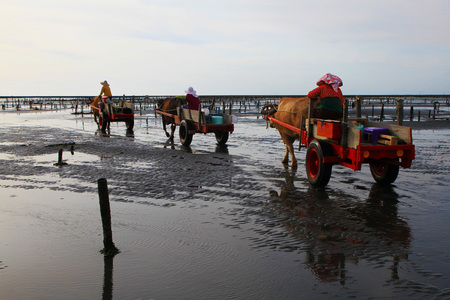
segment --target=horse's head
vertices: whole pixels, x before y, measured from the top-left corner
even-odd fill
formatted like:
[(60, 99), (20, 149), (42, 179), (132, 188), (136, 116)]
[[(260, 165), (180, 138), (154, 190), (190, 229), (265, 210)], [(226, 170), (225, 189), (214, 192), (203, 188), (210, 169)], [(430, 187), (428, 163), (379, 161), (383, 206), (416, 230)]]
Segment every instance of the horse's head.
[(98, 104), (100, 100), (100, 97), (98, 96), (93, 97), (95, 98), (90, 98), (88, 99), (92, 102), (88, 103), (93, 106), (98, 107)]

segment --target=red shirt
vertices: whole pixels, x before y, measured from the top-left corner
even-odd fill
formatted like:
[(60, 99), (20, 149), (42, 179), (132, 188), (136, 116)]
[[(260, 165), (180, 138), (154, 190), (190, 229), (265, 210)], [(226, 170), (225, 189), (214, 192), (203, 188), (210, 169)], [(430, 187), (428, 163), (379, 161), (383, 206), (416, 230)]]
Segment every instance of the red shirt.
[(200, 101), (198, 97), (196, 97), (191, 94), (187, 94), (186, 97), (188, 104), (188, 108), (192, 110), (199, 110), (200, 105)]
[(341, 105), (342, 107), (344, 103), (344, 98), (340, 89), (339, 87), (337, 92), (336, 92), (331, 85), (323, 84), (309, 92), (307, 96), (312, 99), (319, 98), (320, 100), (326, 97), (337, 97), (340, 99)]

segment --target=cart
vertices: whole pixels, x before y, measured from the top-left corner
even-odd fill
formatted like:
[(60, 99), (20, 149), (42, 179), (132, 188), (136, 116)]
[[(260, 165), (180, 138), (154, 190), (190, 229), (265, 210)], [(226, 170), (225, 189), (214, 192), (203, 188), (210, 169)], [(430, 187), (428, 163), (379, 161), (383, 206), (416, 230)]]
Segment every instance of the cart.
[(125, 122), (127, 130), (133, 130), (134, 124), (134, 114), (133, 107), (132, 103), (121, 101), (119, 105), (109, 104), (104, 105), (103, 109), (97, 107), (90, 104), (94, 112), (98, 113), (98, 125), (102, 132), (106, 132), (106, 130), (111, 122)]
[(393, 183), (397, 178), (400, 167), (409, 168), (415, 158), (415, 148), (413, 144), (412, 131), (409, 127), (392, 124), (386, 124), (378, 122), (372, 122), (362, 118), (348, 119), (348, 105), (344, 105), (344, 116), (341, 121), (312, 118), (312, 107), (309, 108), (309, 115), (299, 128), (283, 122), (265, 114), (264, 118), (279, 124), (299, 134), (300, 138), (299, 150), (303, 147), (307, 149), (305, 161), (305, 166), (308, 180), (313, 187), (323, 187), (327, 185), (331, 176), (333, 165), (341, 165), (356, 171), (361, 170), (362, 164), (369, 164), (372, 176), (377, 183), (385, 185)]
[(232, 117), (230, 114), (220, 113), (220, 108), (212, 109), (210, 113), (206, 114), (203, 111), (191, 110), (182, 106), (177, 108), (176, 114), (173, 114), (157, 109), (156, 113), (173, 118), (176, 126), (179, 126), (179, 135), (182, 145), (187, 146), (191, 144), (194, 133), (214, 133), (218, 144), (223, 146), (227, 143), (229, 136), (234, 130), (234, 125), (232, 122)]

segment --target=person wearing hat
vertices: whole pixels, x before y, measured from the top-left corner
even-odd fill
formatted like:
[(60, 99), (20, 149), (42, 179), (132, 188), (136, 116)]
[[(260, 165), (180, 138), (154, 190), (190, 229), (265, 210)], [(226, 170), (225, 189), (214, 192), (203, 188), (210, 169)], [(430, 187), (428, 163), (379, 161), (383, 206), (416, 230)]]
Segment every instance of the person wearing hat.
[[(111, 91), (110, 86), (106, 80), (102, 82), (101, 81), (102, 88), (99, 97), (103, 99), (101, 100), (106, 103), (107, 99), (109, 98), (110, 102), (112, 99), (112, 95)], [(102, 95), (106, 96), (106, 98), (104, 97), (102, 97)]]
[(313, 100), (317, 100), (320, 101), (317, 109), (313, 113), (314, 118), (330, 119), (334, 119), (338, 120), (342, 117), (343, 113), (342, 107), (344, 103), (344, 98), (341, 91), (339, 87), (343, 85), (342, 80), (338, 76), (328, 73), (320, 78), (316, 83), (318, 87), (309, 92), (307, 96)]
[(195, 90), (191, 87), (189, 87), (188, 90), (184, 91), (186, 92), (186, 99), (188, 103), (188, 108), (192, 110), (199, 110), (200, 106), (200, 101), (198, 95), (197, 95)]

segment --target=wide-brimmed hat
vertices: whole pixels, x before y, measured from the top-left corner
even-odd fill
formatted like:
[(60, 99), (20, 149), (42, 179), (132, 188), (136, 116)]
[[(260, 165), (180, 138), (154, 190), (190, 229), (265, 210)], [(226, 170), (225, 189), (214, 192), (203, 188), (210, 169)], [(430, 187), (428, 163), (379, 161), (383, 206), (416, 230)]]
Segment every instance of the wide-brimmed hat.
[(331, 85), (336, 92), (339, 89), (337, 88), (343, 85), (343, 84), (342, 80), (337, 76), (330, 73), (328, 73), (323, 76), (317, 81), (317, 85), (319, 86), (323, 84)]
[(196, 91), (192, 88), (194, 87), (189, 87), (188, 90), (185, 91), (186, 94), (190, 94), (196, 97), (197, 97)]
[(99, 83), (103, 85), (109, 86), (108, 82), (106, 80), (102, 82)]

